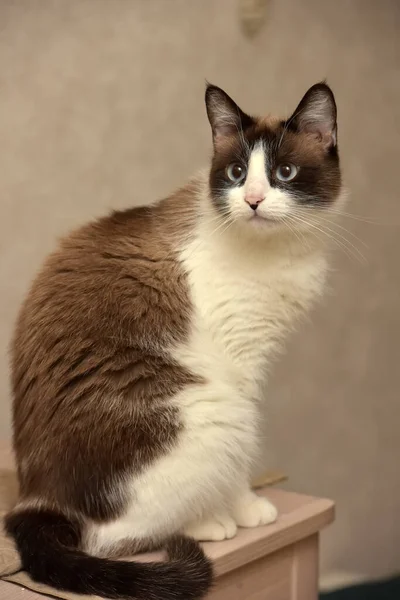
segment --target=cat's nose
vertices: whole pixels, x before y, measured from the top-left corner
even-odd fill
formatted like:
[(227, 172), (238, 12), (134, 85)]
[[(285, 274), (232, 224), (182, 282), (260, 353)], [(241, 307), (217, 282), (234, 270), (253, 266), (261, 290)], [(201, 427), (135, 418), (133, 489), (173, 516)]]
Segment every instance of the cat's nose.
[(246, 195), (245, 200), (246, 203), (255, 211), (258, 207), (261, 202), (263, 202), (264, 198), (263, 196), (259, 195)]

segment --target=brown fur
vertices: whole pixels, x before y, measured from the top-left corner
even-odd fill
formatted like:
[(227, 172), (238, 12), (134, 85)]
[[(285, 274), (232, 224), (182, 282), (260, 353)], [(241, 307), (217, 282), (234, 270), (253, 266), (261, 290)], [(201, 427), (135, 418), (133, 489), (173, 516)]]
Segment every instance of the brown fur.
[(114, 214), (79, 230), (63, 240), (58, 250), (50, 257), (34, 283), (20, 314), (12, 347), (15, 446), (23, 501), (40, 498), (43, 505), (99, 520), (117, 517), (123, 509), (124, 499), (115, 495), (116, 482), (128, 471), (137, 472), (174, 444), (182, 426), (177, 408), (166, 402), (173, 394), (199, 379), (172, 360), (167, 349), (187, 336), (190, 311), (186, 279), (175, 257), (179, 242), (190, 233), (196, 209), (195, 188), (193, 183), (174, 197), (150, 208), (140, 208)]

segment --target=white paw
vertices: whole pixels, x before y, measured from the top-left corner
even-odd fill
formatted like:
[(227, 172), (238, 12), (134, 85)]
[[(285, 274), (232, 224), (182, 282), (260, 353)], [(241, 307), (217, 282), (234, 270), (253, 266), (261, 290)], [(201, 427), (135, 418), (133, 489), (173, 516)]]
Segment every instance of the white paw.
[(268, 500), (264, 497), (259, 496), (249, 491), (236, 505), (234, 511), (234, 515), (237, 525), (250, 528), (253, 527), (270, 524), (276, 521), (278, 514), (276, 507)]
[(235, 521), (227, 515), (219, 516), (209, 518), (199, 522), (192, 523), (186, 527), (184, 533), (189, 536), (199, 541), (220, 541), (233, 538), (236, 534), (237, 528)]

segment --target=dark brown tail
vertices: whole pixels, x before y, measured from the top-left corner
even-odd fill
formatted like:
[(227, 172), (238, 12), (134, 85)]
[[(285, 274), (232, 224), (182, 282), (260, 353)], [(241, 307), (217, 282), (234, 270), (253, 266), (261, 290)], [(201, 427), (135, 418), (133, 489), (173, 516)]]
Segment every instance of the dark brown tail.
[(200, 600), (206, 595), (212, 584), (212, 566), (195, 540), (181, 536), (175, 538), (168, 542), (167, 547), (169, 562), (147, 563), (116, 561), (91, 556), (79, 550), (82, 529), (79, 522), (68, 519), (60, 514), (45, 510), (25, 509), (20, 512), (12, 513), (5, 518), (5, 525), (7, 533), (14, 538), (21, 557), (23, 569), (28, 572), (33, 580), (58, 589), (80, 594), (89, 594), (112, 598), (129, 598), (133, 600)]

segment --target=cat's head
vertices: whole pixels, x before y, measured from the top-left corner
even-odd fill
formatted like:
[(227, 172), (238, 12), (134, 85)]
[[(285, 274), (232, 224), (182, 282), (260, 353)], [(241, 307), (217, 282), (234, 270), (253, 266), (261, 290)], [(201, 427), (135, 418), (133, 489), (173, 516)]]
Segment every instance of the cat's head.
[(206, 91), (206, 107), (213, 134), (214, 153), (209, 178), (211, 200), (216, 210), (227, 219), (251, 230), (271, 231), (283, 227), (291, 229), (314, 227), (317, 219), (334, 205), (339, 196), (341, 184), (337, 143), (336, 103), (331, 89), (324, 83), (318, 83), (308, 90), (292, 115), (285, 119), (269, 117), (257, 118), (245, 114), (224, 91), (213, 85), (208, 85)]

